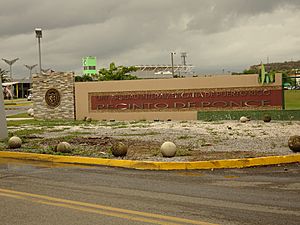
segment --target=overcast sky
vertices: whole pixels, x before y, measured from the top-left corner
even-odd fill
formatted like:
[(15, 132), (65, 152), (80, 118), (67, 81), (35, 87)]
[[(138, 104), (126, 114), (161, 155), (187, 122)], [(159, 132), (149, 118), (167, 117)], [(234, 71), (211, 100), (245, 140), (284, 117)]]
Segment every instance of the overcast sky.
[[(66, 0), (0, 0), (0, 57), (8, 59), (21, 58), (13, 66), (14, 75), (20, 78), (28, 75), (28, 71), (24, 66), (38, 63), (38, 50), (34, 30), (37, 26), (43, 29), (42, 48), (42, 67), (60, 71), (74, 71), (80, 75), (82, 68), (82, 56), (97, 56), (98, 68), (107, 67), (110, 62), (114, 62), (119, 65), (162, 64), (170, 64), (170, 51), (176, 51), (175, 64), (181, 63), (180, 52), (188, 52), (187, 62), (193, 64), (200, 73), (221, 73), (223, 69), (227, 71), (241, 71), (256, 63), (267, 62), (267, 56), (270, 62), (300, 60), (300, 0), (86, 0), (82, 1)], [(8, 70), (8, 66), (1, 60), (0, 67)]]

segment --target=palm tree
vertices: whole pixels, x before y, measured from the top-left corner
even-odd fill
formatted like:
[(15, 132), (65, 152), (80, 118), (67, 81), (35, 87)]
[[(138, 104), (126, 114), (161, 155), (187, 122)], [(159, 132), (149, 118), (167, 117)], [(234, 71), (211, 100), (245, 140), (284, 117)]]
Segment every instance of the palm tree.
[(0, 75), (2, 82), (2, 83), (7, 82), (10, 80), (8, 76), (7, 77), (7, 72), (9, 72), (0, 68)]

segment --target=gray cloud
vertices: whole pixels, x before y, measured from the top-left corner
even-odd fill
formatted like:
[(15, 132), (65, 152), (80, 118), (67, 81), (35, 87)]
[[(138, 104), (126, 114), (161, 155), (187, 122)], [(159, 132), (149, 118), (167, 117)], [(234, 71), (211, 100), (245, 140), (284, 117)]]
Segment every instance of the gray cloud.
[(188, 28), (194, 30), (200, 30), (206, 33), (212, 33), (225, 31), (236, 26), (242, 21), (250, 17), (254, 17), (262, 14), (271, 13), (275, 10), (285, 7), (289, 6), (293, 8), (300, 8), (300, 0), (288, 0), (284, 1), (280, 0), (264, 0), (260, 1), (238, 0), (211, 0), (213, 1), (206, 2), (200, 10), (195, 14), (193, 18), (188, 25)]
[[(133, 65), (138, 64), (170, 64), (170, 51), (176, 51), (175, 63), (180, 63), (180, 51), (188, 51), (188, 61), (198, 67), (199, 72), (218, 72), (224, 69), (228, 71), (241, 70), (269, 56), (273, 60), (279, 60), (300, 59), (300, 53), (298, 20), (300, 20), (300, 0), (163, 0), (95, 0), (77, 1), (67, 0), (63, 1), (29, 0), (24, 1), (14, 0), (7, 1), (1, 0), (0, 15), (0, 58), (21, 58), (14, 66), (15, 75), (21, 77), (28, 73), (23, 64), (37, 64), (37, 43), (34, 33), (34, 28), (39, 27), (43, 28), (42, 49), (42, 55), (43, 67), (64, 71), (81, 71), (81, 58), (88, 55), (96, 56), (100, 66), (104, 66), (113, 61), (119, 64)], [(0, 68), (7, 68), (2, 61)]]

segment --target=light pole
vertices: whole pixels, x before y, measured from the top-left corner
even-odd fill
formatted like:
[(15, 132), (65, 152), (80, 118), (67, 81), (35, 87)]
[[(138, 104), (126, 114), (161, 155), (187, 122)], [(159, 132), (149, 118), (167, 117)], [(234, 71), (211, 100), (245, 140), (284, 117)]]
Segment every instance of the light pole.
[(29, 78), (30, 82), (30, 87), (31, 89), (32, 79), (32, 73), (33, 67), (34, 69), (37, 65), (38, 64), (33, 65), (29, 66), (31, 65), (25, 65), (27, 64), (23, 65), (28, 69), (29, 69), (30, 73), (29, 76), (30, 74)]
[(171, 59), (172, 71), (172, 75), (174, 78), (174, 62), (173, 58), (174, 54), (177, 54), (175, 52), (171, 52)]
[(12, 60), (10, 60), (2, 58), (2, 60), (10, 66), (10, 77), (12, 81), (12, 65), (20, 58), (16, 58)]
[(28, 69), (29, 69), (30, 73), (29, 75), (31, 75), (29, 77), (31, 81), (32, 78), (32, 73), (33, 67), (34, 69), (37, 65), (38, 64), (33, 65), (29, 66), (31, 65), (25, 65), (27, 64), (23, 65)]
[(49, 69), (41, 69), (42, 72), (45, 73), (49, 72), (51, 69), (52, 68), (47, 68)]
[(42, 68), (41, 63), (41, 49), (40, 40), (42, 37), (42, 30), (41, 28), (37, 28), (35, 29), (36, 37), (38, 40), (39, 57), (39, 70), (40, 74), (42, 73), (42, 69), (40, 68)]

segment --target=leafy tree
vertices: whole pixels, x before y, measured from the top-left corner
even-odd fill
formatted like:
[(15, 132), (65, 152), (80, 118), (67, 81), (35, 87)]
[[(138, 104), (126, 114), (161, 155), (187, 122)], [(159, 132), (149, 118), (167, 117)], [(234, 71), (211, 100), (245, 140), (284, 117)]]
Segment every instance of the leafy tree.
[(122, 66), (116, 66), (115, 63), (112, 62), (109, 67), (109, 69), (103, 68), (99, 70), (99, 73), (98, 80), (104, 81), (107, 80), (130, 80), (137, 79), (137, 77), (129, 73), (136, 71), (137, 69), (136, 67), (132, 66), (128, 67)]
[(243, 74), (257, 74), (259, 71), (252, 69), (248, 69), (250, 70), (245, 70), (244, 69)]
[(292, 86), (296, 86), (296, 79), (292, 78), (288, 75), (288, 72), (282, 72), (282, 77), (283, 83), (288, 83)]
[(9, 77), (7, 75), (7, 71), (0, 68), (0, 74), (2, 82), (2, 83), (10, 81)]
[(75, 76), (75, 82), (84, 82), (93, 81), (93, 78), (89, 75), (86, 74), (82, 76)]

